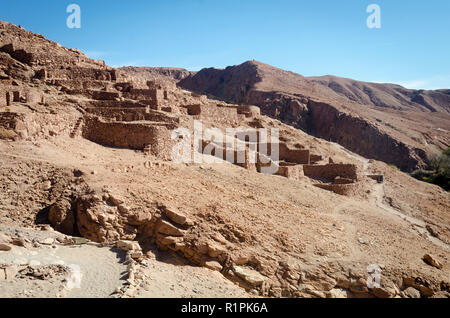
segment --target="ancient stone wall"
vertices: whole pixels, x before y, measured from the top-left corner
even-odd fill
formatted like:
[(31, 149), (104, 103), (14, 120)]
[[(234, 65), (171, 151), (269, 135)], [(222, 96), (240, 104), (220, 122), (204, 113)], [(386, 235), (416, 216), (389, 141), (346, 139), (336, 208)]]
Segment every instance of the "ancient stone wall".
[(64, 69), (52, 69), (48, 71), (48, 79), (54, 79), (71, 80), (73, 79), (78, 80), (82, 80), (87, 81), (85, 80), (106, 81), (115, 81), (115, 72), (111, 70), (91, 68), (80, 67), (74, 66), (69, 66)]
[(0, 127), (13, 131), (17, 134), (17, 139), (33, 139), (37, 137), (42, 138), (42, 137), (53, 136), (60, 134), (68, 134), (71, 128), (74, 118), (70, 115), (60, 115), (32, 113), (22, 114), (10, 112), (0, 112)]
[(230, 106), (226, 107), (215, 105), (210, 104), (204, 105), (200, 104), (186, 105), (187, 110), (189, 115), (193, 116), (197, 116), (197, 119), (202, 120), (202, 119), (219, 121), (223, 124), (237, 124), (246, 117), (245, 115), (237, 113), (237, 106), (235, 107)]
[(101, 108), (141, 108), (146, 109), (147, 105), (134, 101), (127, 100), (123, 101), (107, 100), (93, 100), (85, 103), (85, 107), (90, 108), (88, 107)]
[(106, 122), (94, 117), (87, 116), (85, 119), (82, 136), (87, 139), (105, 146), (112, 147), (133, 149), (140, 150), (148, 149), (152, 155), (164, 160), (170, 160), (172, 149), (175, 144), (171, 139), (171, 132), (175, 127), (174, 125), (160, 124), (161, 125), (154, 124), (152, 125), (141, 123)]
[(322, 160), (323, 160), (323, 157), (320, 155), (310, 154), (310, 163), (313, 164)]
[(0, 86), (0, 107), (10, 106), (8, 101), (10, 94), (6, 89), (2, 89)]
[(35, 57), (32, 53), (28, 52), (23, 49), (19, 48), (17, 48), (12, 44), (7, 44), (0, 48), (0, 51), (3, 52), (7, 53), (13, 58), (25, 64), (30, 65), (35, 61)]
[(249, 157), (246, 155), (247, 147), (241, 147), (244, 149), (238, 149), (238, 147), (233, 148), (229, 147), (227, 148), (225, 144), (224, 145), (220, 145), (216, 143), (209, 141), (202, 140), (200, 145), (201, 149), (199, 149), (201, 153), (207, 155), (211, 155), (223, 160), (228, 161), (235, 164), (240, 165), (248, 164)]
[(301, 164), (310, 164), (310, 152), (309, 150), (301, 149), (290, 149), (286, 144), (282, 143), (280, 143), (279, 151), (280, 153), (280, 160)]
[(72, 94), (79, 90), (81, 95), (85, 90), (104, 90), (112, 87), (112, 83), (106, 81), (102, 81), (87, 79), (75, 79), (71, 80), (63, 79), (48, 79), (46, 82), (47, 85), (58, 86), (63, 86), (69, 88), (73, 91)]
[(242, 106), (238, 106), (237, 109), (238, 114), (243, 114), (248, 118), (255, 118), (260, 116), (261, 114), (260, 108), (258, 106), (244, 105)]
[(337, 194), (342, 195), (347, 195), (352, 193), (355, 187), (355, 185), (353, 184), (315, 184), (315, 186), (321, 188), (325, 190), (331, 191)]
[(280, 162), (280, 165), (278, 169), (277, 175), (283, 176), (289, 179), (299, 180), (303, 175), (304, 177), (303, 171), (303, 167), (300, 165), (295, 165), (283, 166)]
[(136, 121), (148, 121), (165, 123), (178, 124), (180, 121), (179, 117), (172, 116), (172, 117), (158, 111), (145, 109), (146, 108), (86, 108), (87, 112), (105, 118), (114, 119), (117, 121), (123, 121), (127, 122)]
[(2, 127), (6, 129), (16, 130), (18, 128), (20, 129), (24, 120), (24, 115), (16, 113), (8, 112), (1, 112), (0, 115), (0, 127)]
[(284, 143), (274, 144), (267, 143), (267, 144), (258, 143), (258, 152), (267, 152), (270, 156), (272, 153), (272, 149), (275, 149), (276, 145), (278, 145), (279, 153), (279, 160), (298, 164), (310, 164), (310, 151), (306, 149), (291, 149), (288, 145)]
[(163, 103), (164, 99), (164, 91), (159, 89), (154, 88), (146, 89), (137, 89), (133, 88), (128, 92), (124, 92), (124, 97), (132, 99), (137, 100), (150, 106), (154, 109), (160, 109)]
[(350, 164), (328, 164), (326, 165), (303, 165), (305, 177), (306, 176), (313, 178), (317, 178), (330, 180), (334, 181), (336, 177), (348, 178), (350, 179), (357, 180), (357, 169), (356, 165)]
[(120, 93), (116, 92), (112, 92), (96, 90), (91, 90), (93, 91), (89, 91), (89, 92), (93, 99), (100, 100), (115, 100), (120, 97)]

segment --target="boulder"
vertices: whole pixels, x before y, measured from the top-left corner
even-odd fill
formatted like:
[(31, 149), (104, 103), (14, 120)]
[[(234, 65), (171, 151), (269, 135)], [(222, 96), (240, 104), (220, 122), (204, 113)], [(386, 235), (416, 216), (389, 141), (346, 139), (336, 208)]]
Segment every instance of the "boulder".
[(119, 206), (123, 204), (124, 202), (125, 201), (121, 198), (115, 195), (109, 194), (109, 197), (107, 198), (107, 202), (115, 206)]
[(51, 181), (44, 181), (41, 185), (41, 189), (45, 191), (47, 191), (51, 189), (52, 188), (52, 184)]
[(236, 265), (245, 265), (249, 262), (249, 258), (245, 256), (239, 255), (240, 256), (236, 256), (233, 260)]
[(55, 241), (53, 238), (45, 238), (47, 239), (40, 240), (39, 243), (43, 245), (53, 245)]
[(450, 293), (445, 291), (440, 291), (436, 293), (430, 298), (450, 298)]
[(441, 262), (433, 255), (429, 254), (425, 254), (423, 258), (424, 262), (431, 266), (435, 267), (439, 269), (442, 269), (443, 266)]
[(419, 298), (421, 297), (420, 292), (416, 289), (412, 287), (408, 287), (402, 292), (402, 296), (405, 298)]
[(213, 242), (209, 242), (211, 243), (208, 243), (208, 256), (215, 258), (227, 252), (227, 249), (224, 247), (220, 245)]
[(132, 241), (120, 240), (122, 241), (118, 241), (116, 245), (120, 250), (127, 251), (141, 251), (141, 248), (138, 242)]
[(263, 284), (266, 278), (256, 271), (251, 269), (235, 265), (232, 269), (235, 274), (246, 282), (250, 284), (252, 286), (259, 286)]
[(208, 261), (206, 262), (205, 263), (205, 267), (206, 267), (212, 270), (216, 271), (220, 271), (222, 270), (222, 266), (219, 262), (215, 261)]
[(380, 287), (378, 288), (376, 287), (370, 290), (375, 297), (380, 298), (392, 298), (396, 296), (396, 294), (397, 294), (395, 289), (387, 287)]
[(130, 257), (135, 260), (141, 260), (144, 256), (142, 252), (143, 251), (138, 251), (132, 250), (134, 251), (130, 251)]
[(345, 290), (340, 288), (334, 288), (330, 290), (327, 295), (328, 298), (348, 298), (348, 291)]
[(9, 245), (4, 243), (0, 243), (0, 251), (9, 251), (13, 248)]
[(158, 235), (157, 239), (159, 243), (165, 246), (175, 244), (181, 243), (183, 239), (183, 238), (180, 237), (166, 236), (159, 234)]
[(170, 223), (164, 220), (161, 219), (160, 218), (156, 224), (155, 229), (157, 233), (163, 234), (171, 236), (184, 236), (184, 232), (180, 229), (176, 227)]
[(168, 208), (166, 207), (164, 211), (165, 215), (172, 221), (177, 224), (181, 225), (185, 225), (188, 221), (188, 218), (183, 214), (177, 210), (173, 208)]
[(69, 235), (74, 235), (75, 219), (72, 210), (72, 205), (70, 200), (66, 198), (60, 198), (50, 207), (48, 217), (49, 221), (56, 230), (62, 233)]

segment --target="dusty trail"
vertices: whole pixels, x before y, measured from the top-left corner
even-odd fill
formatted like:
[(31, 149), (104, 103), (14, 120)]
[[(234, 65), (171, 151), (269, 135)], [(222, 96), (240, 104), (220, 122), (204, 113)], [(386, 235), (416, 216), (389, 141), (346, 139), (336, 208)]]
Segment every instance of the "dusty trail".
[[(426, 227), (426, 223), (422, 220), (409, 216), (389, 206), (384, 203), (385, 192), (384, 183), (379, 183), (374, 186), (372, 193), (374, 196), (376, 205), (380, 208), (391, 214), (395, 215), (410, 223), (414, 229), (418, 232), (420, 236), (424, 237), (436, 245), (445, 249), (450, 250), (450, 246), (436, 237), (432, 236)], [(340, 148), (350, 157), (363, 163), (363, 170), (365, 175), (370, 175), (370, 170), (371, 164), (369, 159), (363, 158), (359, 156), (352, 153), (340, 145), (335, 143), (336, 146)]]
[[(66, 278), (74, 284), (66, 290), (65, 296), (71, 298), (103, 298), (110, 297), (114, 292), (117, 287), (122, 286), (125, 281), (127, 267), (121, 261), (122, 253), (109, 248), (86, 245), (80, 246), (55, 246), (55, 248), (28, 248), (15, 247), (9, 252), (0, 254), (0, 263), (5, 264), (28, 265), (34, 266), (57, 265), (65, 265), (72, 269), (71, 274)], [(14, 295), (14, 290), (10, 292)]]

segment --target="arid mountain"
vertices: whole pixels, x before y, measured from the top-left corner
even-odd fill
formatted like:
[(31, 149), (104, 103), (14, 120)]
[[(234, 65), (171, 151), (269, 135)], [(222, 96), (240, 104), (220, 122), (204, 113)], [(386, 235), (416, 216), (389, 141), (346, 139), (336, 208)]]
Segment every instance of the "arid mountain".
[(152, 79), (166, 79), (170, 80), (179, 81), (184, 79), (189, 76), (194, 75), (195, 73), (182, 68), (160, 67), (145, 67), (126, 66), (118, 69), (129, 74), (136, 78), (141, 77), (147, 79), (147, 80)]
[[(405, 132), (382, 130), (392, 114), (403, 120), (399, 109), (389, 113), (375, 106), (353, 104), (327, 87), (291, 73), (253, 63), (247, 63), (227, 71), (211, 70), (190, 77), (199, 83), (190, 88), (195, 91), (209, 90), (211, 94), (237, 99), (241, 105), (227, 103), (177, 87), (171, 77), (184, 72), (149, 71), (116, 69), (91, 59), (76, 49), (68, 49), (43, 37), (8, 23), (0, 22), (0, 297), (304, 297), (337, 298), (351, 297), (408, 298), (450, 296), (450, 194), (437, 186), (418, 181), (380, 161), (366, 159), (334, 142), (313, 136), (292, 126), (305, 127), (325, 136), (330, 125), (343, 138), (340, 143), (361, 147), (360, 139), (372, 138), (365, 148), (395, 159), (399, 153), (413, 165), (413, 148), (398, 142)], [(260, 128), (279, 130), (279, 140), (253, 143), (246, 134)], [(420, 124), (431, 114), (439, 114), (435, 122), (447, 120), (439, 113), (409, 111)], [(233, 143), (222, 143), (211, 132), (226, 134), (233, 127), (239, 133), (227, 135)], [(245, 104), (247, 99), (261, 105), (264, 112), (291, 124), (261, 114), (259, 107)], [(279, 150), (279, 158), (268, 158), (268, 147)], [(81, 281), (79, 290), (71, 284), (74, 272)], [(200, 120), (204, 134), (192, 131)], [(275, 168), (272, 174), (263, 173), (268, 164)], [(371, 115), (380, 117), (380, 122), (368, 123)], [(362, 109), (365, 117), (356, 117), (353, 111)], [(378, 274), (379, 284), (367, 284)], [(448, 131), (435, 130), (447, 138)], [(277, 84), (285, 91), (272, 91)]]
[(223, 70), (210, 68), (202, 70), (180, 81), (179, 85), (184, 88), (207, 94), (226, 101), (260, 106), (262, 113), (322, 138), (339, 143), (348, 149), (366, 157), (372, 158), (396, 165), (403, 170), (410, 171), (426, 165), (430, 156), (450, 146), (450, 90), (425, 91), (409, 90), (397, 85), (368, 83), (329, 76), (308, 78), (255, 61), (250, 61), (240, 65), (229, 67)]
[(385, 84), (362, 82), (349, 79), (332, 76), (325, 76), (321, 77), (309, 77), (308, 79), (321, 85), (329, 88), (339, 95), (359, 104), (387, 108), (397, 110), (410, 111), (433, 112), (450, 113), (450, 89), (444, 90), (415, 90), (407, 89), (399, 85), (391, 84)]

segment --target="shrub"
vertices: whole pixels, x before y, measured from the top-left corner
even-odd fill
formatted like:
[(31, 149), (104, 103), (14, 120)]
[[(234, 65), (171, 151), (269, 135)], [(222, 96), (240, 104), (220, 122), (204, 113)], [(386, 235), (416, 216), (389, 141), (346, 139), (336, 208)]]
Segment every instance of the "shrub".
[(430, 164), (428, 168), (431, 171), (419, 170), (414, 171), (411, 175), (417, 179), (430, 183), (438, 185), (448, 191), (450, 190), (450, 148), (445, 149), (441, 155), (434, 156), (430, 161)]

